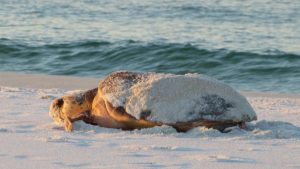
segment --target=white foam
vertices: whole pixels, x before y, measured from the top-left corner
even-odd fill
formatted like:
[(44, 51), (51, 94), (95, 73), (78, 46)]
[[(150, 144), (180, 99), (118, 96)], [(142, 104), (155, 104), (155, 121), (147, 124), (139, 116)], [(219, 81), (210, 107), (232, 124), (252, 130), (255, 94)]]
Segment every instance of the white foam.
[(147, 111), (152, 113), (146, 120), (154, 121), (158, 121), (166, 123), (185, 122), (193, 120), (200, 119), (223, 121), (230, 120), (237, 121), (250, 121), (256, 119), (256, 114), (245, 98), (229, 86), (212, 78), (197, 74), (176, 75), (170, 74), (146, 73), (135, 83), (131, 83), (121, 78), (119, 82), (114, 83), (114, 91), (104, 93), (105, 97), (116, 107), (121, 106), (125, 108), (128, 113), (139, 119), (143, 112)]

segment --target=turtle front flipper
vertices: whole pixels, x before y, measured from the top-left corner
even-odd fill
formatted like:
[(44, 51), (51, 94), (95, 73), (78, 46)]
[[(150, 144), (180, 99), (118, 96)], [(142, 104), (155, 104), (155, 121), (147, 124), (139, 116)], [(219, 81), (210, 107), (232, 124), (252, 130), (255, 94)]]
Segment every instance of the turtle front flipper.
[(131, 115), (127, 113), (125, 109), (122, 107), (116, 107), (118, 108), (113, 107), (111, 103), (107, 101), (105, 101), (106, 108), (108, 112), (110, 117), (116, 121), (122, 124), (122, 129), (127, 130), (131, 130), (145, 128), (149, 128), (162, 125), (162, 123), (157, 122), (153, 122), (147, 121), (143, 119), (137, 119)]

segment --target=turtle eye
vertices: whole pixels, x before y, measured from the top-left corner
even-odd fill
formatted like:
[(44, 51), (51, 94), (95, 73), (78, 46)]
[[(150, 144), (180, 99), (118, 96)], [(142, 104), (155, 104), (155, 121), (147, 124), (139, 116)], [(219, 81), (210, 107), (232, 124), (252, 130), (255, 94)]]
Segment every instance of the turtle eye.
[(59, 99), (57, 99), (56, 105), (59, 107), (61, 107), (64, 103), (63, 99), (61, 98)]
[(51, 107), (55, 110), (59, 109), (63, 106), (64, 102), (65, 101), (61, 98), (54, 100), (51, 105), (53, 105)]

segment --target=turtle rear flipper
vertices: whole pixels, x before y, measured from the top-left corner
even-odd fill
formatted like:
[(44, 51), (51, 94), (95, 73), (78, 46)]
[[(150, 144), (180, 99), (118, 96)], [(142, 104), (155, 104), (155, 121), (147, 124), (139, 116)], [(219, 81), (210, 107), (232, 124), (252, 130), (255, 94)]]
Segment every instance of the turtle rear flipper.
[(224, 121), (219, 121), (201, 120), (195, 120), (197, 121), (187, 122), (178, 122), (174, 124), (171, 124), (171, 126), (175, 128), (178, 132), (186, 132), (196, 127), (200, 127), (201, 126), (209, 128), (212, 128), (220, 131), (223, 132), (226, 128), (238, 125), (242, 124), (240, 123), (242, 122)]

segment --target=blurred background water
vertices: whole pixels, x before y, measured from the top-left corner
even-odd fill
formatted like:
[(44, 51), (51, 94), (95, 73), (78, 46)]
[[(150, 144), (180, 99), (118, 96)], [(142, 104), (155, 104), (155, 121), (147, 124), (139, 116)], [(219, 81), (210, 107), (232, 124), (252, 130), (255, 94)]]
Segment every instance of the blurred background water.
[(115, 70), (149, 71), (184, 74), (184, 73), (195, 72), (211, 76), (223, 81), (240, 90), (249, 91), (284, 93), (300, 93), (300, 1), (288, 0), (194, 0), (185, 1), (175, 0), (134, 0), (130, 1), (102, 0), (88, 0), (84, 1), (66, 0), (62, 1), (54, 0), (0, 0), (0, 71), (12, 71), (48, 74), (82, 76), (87, 76), (100, 78)]

